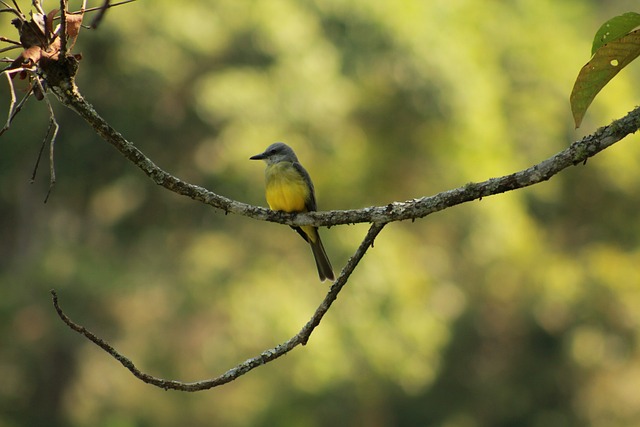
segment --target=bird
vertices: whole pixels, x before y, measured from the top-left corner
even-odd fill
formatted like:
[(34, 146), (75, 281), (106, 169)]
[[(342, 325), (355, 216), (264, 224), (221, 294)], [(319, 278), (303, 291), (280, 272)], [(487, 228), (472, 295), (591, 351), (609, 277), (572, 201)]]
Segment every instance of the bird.
[[(314, 186), (308, 172), (301, 164), (292, 148), (283, 142), (276, 142), (267, 147), (265, 151), (250, 158), (250, 160), (262, 160), (266, 161), (265, 178), (265, 196), (270, 209), (277, 211), (291, 212), (289, 213), (317, 211)], [(328, 279), (334, 282), (335, 278), (332, 267), (321, 240), (317, 226), (291, 226), (311, 247), (317, 268), (319, 277), (321, 281)]]

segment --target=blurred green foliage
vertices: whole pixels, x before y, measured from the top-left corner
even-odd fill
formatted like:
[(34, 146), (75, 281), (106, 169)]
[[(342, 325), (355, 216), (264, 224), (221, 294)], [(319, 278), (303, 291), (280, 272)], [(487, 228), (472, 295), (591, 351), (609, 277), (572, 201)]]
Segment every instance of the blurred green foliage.
[[(211, 377), (297, 333), (321, 300), (328, 285), (318, 283), (309, 247), (286, 227), (223, 214), (158, 188), (98, 137), (74, 113), (54, 104), (61, 128), (56, 147), (57, 184), (47, 205), (43, 203), (48, 183), (46, 162), (33, 185), (27, 183), (48, 123), (45, 104), (31, 101), (1, 140), (0, 173), (0, 426), (363, 426), (630, 426), (640, 421), (640, 268), (640, 192), (640, 146), (635, 136), (545, 184), (451, 209), (419, 221), (387, 226), (307, 346), (218, 389), (196, 394), (165, 392), (141, 383), (104, 353), (65, 327), (56, 317), (47, 290), (56, 288), (67, 314), (110, 341), (142, 370), (161, 377), (192, 381)], [(111, 10), (98, 31), (82, 31), (75, 50), (84, 53), (77, 82), (83, 94), (112, 125), (170, 173), (232, 198), (263, 206), (263, 168), (247, 159), (278, 139), (292, 145), (313, 177), (321, 210), (355, 208), (422, 196), (513, 171), (537, 163), (583, 135), (574, 131), (567, 97), (580, 67), (586, 62), (594, 30), (609, 17), (634, 9), (635, 2), (522, 0), (514, 1), (229, 0), (180, 2), (159, 0), (138, 2)], [(587, 133), (632, 109), (640, 97), (640, 72), (633, 66), (615, 78), (594, 103), (579, 132)], [(365, 234), (365, 225), (323, 229), (323, 239), (335, 267), (342, 267)], [(0, 25), (3, 35), (15, 35), (6, 15)], [(7, 85), (0, 85), (4, 111), (9, 107)]]

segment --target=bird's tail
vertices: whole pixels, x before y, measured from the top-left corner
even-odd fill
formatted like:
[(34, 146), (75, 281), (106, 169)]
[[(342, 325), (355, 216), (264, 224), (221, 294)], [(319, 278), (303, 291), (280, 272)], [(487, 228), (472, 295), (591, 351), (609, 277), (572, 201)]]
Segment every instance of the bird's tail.
[(309, 226), (296, 229), (310, 245), (314, 256), (320, 280), (323, 281), (327, 279), (334, 281), (335, 279), (331, 264), (324, 248), (317, 229), (316, 227), (307, 227)]
[(309, 241), (315, 260), (320, 280), (323, 281), (327, 279), (334, 281), (335, 279), (331, 264), (326, 253), (319, 235), (318, 235), (316, 241)]
[(307, 226), (301, 227), (291, 227), (299, 234), (310, 244), (313, 253), (317, 268), (320, 280), (323, 281), (327, 279), (334, 281), (335, 279), (332, 267), (328, 257), (326, 253), (319, 235), (317, 227)]

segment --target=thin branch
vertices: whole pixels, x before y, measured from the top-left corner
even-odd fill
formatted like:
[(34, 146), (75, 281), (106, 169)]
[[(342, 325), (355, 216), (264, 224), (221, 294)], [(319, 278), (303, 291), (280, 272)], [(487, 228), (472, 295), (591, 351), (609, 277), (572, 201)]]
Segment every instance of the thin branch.
[(1, 42), (9, 43), (17, 46), (14, 47), (22, 47), (22, 45), (20, 42), (10, 39), (6, 37), (0, 36), (0, 42)]
[[(67, 13), (70, 15), (85, 13), (99, 11), (101, 14), (104, 8), (104, 4), (101, 6), (86, 8), (83, 6), (80, 11), (68, 11)], [(124, 0), (119, 2), (110, 4), (105, 8), (108, 9), (118, 6), (124, 5), (130, 3), (136, 2), (138, 0)], [(54, 20), (60, 19), (59, 17), (55, 17)]]
[[(43, 151), (47, 141), (49, 142), (50, 185), (44, 201), (46, 203), (56, 182), (56, 178), (54, 162), (54, 148), (59, 126), (56, 120), (52, 105), (49, 100), (47, 93), (37, 73), (30, 69), (19, 68), (7, 70), (2, 72), (7, 78), (9, 86), (11, 99), (10, 104), (7, 121), (4, 127), (0, 131), (0, 136), (9, 129), (12, 122), (15, 117), (20, 111), (32, 94), (36, 93), (36, 89), (41, 93), (49, 112), (49, 125), (36, 161), (32, 175), (31, 182), (35, 180), (36, 174)], [(26, 72), (30, 74), (32, 84), (28, 91), (17, 105), (15, 91), (11, 74), (21, 73), (19, 72)]]
[(7, 121), (4, 127), (0, 131), (0, 136), (6, 132), (10, 127), (11, 123), (33, 93), (33, 87), (30, 88), (24, 96), (19, 103), (16, 104), (16, 99), (15, 90), (12, 79), (11, 74), (19, 73), (24, 71), (31, 72), (31, 70), (22, 68), (18, 68), (16, 69), (6, 70), (1, 73), (7, 77), (10, 93), (11, 98), (8, 115)]
[[(110, 0), (104, 0), (103, 4), (98, 11), (97, 15), (94, 17), (90, 25), (91, 30), (92, 29), (97, 29), (97, 28), (103, 19), (107, 11), (111, 5), (111, 4)], [(84, 6), (83, 9), (84, 11)]]
[(7, 70), (3, 72), (7, 79), (10, 91), (10, 98), (11, 96), (8, 115), (7, 121), (4, 127), (0, 132), (0, 136), (5, 131), (10, 128), (11, 123), (14, 117), (15, 117), (14, 108), (16, 104), (16, 99), (15, 90), (11, 74), (12, 74), (11, 70)]
[[(15, 1), (17, 0), (12, 0), (13, 5), (14, 4), (16, 11), (20, 13), (22, 16), (22, 12), (17, 2)], [(6, 6), (6, 3), (5, 4)]]
[(31, 177), (30, 182), (32, 185), (35, 181), (35, 180), (39, 166), (42, 155), (46, 146), (46, 143), (48, 139), (49, 134), (51, 130), (51, 126), (50, 125), (41, 144)]
[(44, 202), (46, 204), (56, 182), (56, 178), (54, 158), (54, 148), (59, 126), (55, 118), (53, 108), (43, 87), (38, 78), (34, 80), (42, 94), (49, 110), (49, 125), (41, 146), (32, 175), (31, 180), (32, 184), (34, 182), (39, 164), (45, 145), (49, 140), (49, 156), (50, 178), (49, 188), (45, 197)]
[(49, 187), (46, 195), (44, 201), (46, 204), (56, 183), (56, 178), (54, 158), (54, 148), (59, 126), (52, 111), (51, 112), (50, 121), (47, 136), (50, 132), (52, 128), (53, 130), (49, 143), (49, 156), (50, 176)]
[(122, 155), (133, 163), (157, 184), (171, 191), (209, 205), (225, 212), (288, 225), (304, 225), (327, 226), (358, 223), (389, 222), (420, 218), (456, 205), (494, 195), (530, 186), (549, 179), (566, 168), (583, 163), (589, 158), (609, 147), (640, 128), (640, 106), (633, 110), (624, 117), (571, 144), (568, 148), (528, 168), (511, 174), (477, 183), (469, 183), (463, 186), (431, 196), (414, 199), (402, 202), (393, 202), (386, 205), (352, 210), (323, 211), (293, 214), (273, 211), (233, 200), (198, 186), (183, 181), (158, 167), (135, 146), (109, 125), (77, 91), (59, 91), (53, 88), (61, 102), (78, 113), (107, 142), (114, 146)]
[(15, 46), (10, 46), (0, 49), (0, 53), (2, 53), (17, 49), (22, 49), (22, 46), (18, 45), (13, 45)]
[[(45, 204), (48, 200), (50, 195), (56, 182), (56, 178), (54, 158), (54, 150), (56, 138), (59, 130), (59, 126), (56, 120), (52, 105), (49, 100), (47, 93), (39, 79), (35, 77), (34, 81), (41, 92), (48, 108), (49, 112), (49, 125), (43, 144), (46, 142), (48, 136), (51, 135), (49, 141), (49, 156), (50, 178), (50, 185), (44, 200)], [(34, 177), (35, 175), (35, 169), (34, 171)]]
[(60, 38), (60, 57), (64, 58), (67, 54), (67, 24), (66, 20), (67, 8), (67, 0), (60, 0), (60, 30), (58, 35)]
[(256, 368), (285, 355), (299, 345), (304, 345), (308, 342), (309, 338), (348, 281), (348, 279), (367, 251), (372, 246), (375, 239), (385, 225), (384, 223), (373, 223), (369, 229), (364, 239), (354, 254), (349, 260), (317, 309), (311, 318), (298, 333), (287, 341), (270, 349), (265, 350), (258, 355), (241, 363), (215, 378), (194, 382), (184, 382), (159, 378), (143, 372), (128, 358), (124, 356), (106, 341), (96, 335), (83, 326), (72, 321), (60, 307), (56, 290), (51, 290), (53, 304), (58, 315), (64, 323), (76, 332), (82, 335), (98, 346), (118, 361), (136, 377), (146, 383), (165, 389), (193, 392), (207, 390), (230, 382)]

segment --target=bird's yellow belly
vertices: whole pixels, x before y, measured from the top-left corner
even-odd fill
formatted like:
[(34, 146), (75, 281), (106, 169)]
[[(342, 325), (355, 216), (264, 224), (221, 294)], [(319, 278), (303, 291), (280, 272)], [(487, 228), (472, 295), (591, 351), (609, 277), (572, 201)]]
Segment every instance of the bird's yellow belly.
[(301, 175), (292, 167), (281, 166), (277, 164), (272, 166), (266, 175), (266, 196), (267, 202), (272, 210), (279, 210), (287, 212), (301, 212), (306, 211), (306, 201), (309, 196), (309, 188)]

